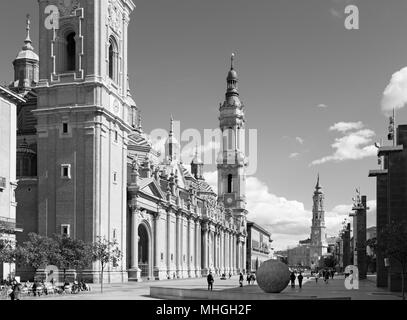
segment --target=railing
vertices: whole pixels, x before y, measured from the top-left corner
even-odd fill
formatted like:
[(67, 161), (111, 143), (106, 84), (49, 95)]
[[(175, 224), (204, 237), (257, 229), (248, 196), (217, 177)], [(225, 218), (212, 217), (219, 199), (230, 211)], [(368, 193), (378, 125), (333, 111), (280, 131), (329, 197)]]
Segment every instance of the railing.
[(18, 230), (23, 229), (21, 224), (17, 224), (15, 219), (0, 217), (0, 232), (9, 232), (13, 233)]

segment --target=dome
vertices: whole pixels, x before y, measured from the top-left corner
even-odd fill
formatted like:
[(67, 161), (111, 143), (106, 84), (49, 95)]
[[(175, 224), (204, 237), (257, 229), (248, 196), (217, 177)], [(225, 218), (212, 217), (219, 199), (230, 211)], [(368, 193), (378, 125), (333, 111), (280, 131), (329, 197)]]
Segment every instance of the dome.
[(28, 59), (32, 60), (39, 61), (39, 57), (34, 51), (30, 50), (24, 50), (20, 51), (15, 60), (19, 60)]
[(228, 81), (233, 80), (238, 80), (238, 76), (236, 71), (232, 68), (229, 72), (227, 78)]

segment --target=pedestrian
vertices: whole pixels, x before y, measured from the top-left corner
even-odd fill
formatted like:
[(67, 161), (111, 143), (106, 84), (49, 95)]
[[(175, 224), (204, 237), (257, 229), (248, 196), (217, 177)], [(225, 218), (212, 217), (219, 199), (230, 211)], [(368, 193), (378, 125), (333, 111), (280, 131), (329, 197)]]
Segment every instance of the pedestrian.
[(251, 274), (247, 273), (246, 280), (248, 284), (249, 285), (250, 285), (251, 279), (250, 275)]
[(295, 288), (295, 281), (296, 277), (294, 272), (292, 272), (290, 276), (291, 283), (291, 287), (294, 288)]
[(303, 278), (301, 271), (297, 278), (298, 280), (300, 290), (302, 288), (302, 284)]
[(14, 296), (12, 300), (20, 300), (21, 298), (21, 284), (16, 281), (14, 283), (13, 292), (13, 296)]
[(318, 283), (319, 275), (319, 273), (316, 273), (315, 278), (316, 283)]
[(239, 281), (240, 287), (243, 287), (244, 278), (243, 273), (240, 273), (239, 277)]
[(335, 272), (333, 269), (331, 272), (331, 278), (333, 281), (334, 278)]
[(229, 275), (229, 280), (231, 278), (232, 274), (230, 272)]
[(328, 284), (329, 277), (329, 273), (327, 272), (325, 272), (325, 278), (324, 279), (326, 284)]
[(214, 278), (213, 277), (212, 272), (209, 272), (208, 277), (207, 275), (208, 290), (212, 291), (213, 289)]

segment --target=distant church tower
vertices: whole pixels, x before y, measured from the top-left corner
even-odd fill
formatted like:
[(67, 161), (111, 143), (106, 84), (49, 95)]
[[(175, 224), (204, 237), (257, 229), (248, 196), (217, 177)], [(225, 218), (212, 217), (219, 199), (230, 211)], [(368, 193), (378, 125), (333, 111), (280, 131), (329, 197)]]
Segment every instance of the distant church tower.
[(311, 247), (310, 253), (311, 257), (311, 261), (313, 264), (317, 264), (320, 257), (327, 253), (327, 247), (326, 230), (324, 217), (325, 213), (324, 208), (324, 195), (321, 189), (319, 175), (318, 176), (317, 183), (315, 189), (313, 197), (313, 212), (311, 232)]
[(222, 134), (223, 142), (222, 140), (221, 156), (218, 162), (218, 190), (219, 200), (232, 215), (239, 231), (239, 236), (237, 237), (238, 249), (237, 249), (239, 260), (237, 263), (238, 270), (242, 271), (246, 266), (246, 227), (247, 221), (246, 198), (245, 188), (246, 182), (246, 168), (248, 163), (245, 154), (245, 146), (244, 142), (246, 121), (244, 111), (244, 106), (240, 99), (238, 88), (238, 76), (234, 66), (234, 61), (235, 55), (233, 54), (231, 58), (231, 67), (227, 77), (227, 90), (224, 103), (220, 107), (220, 127)]
[[(135, 107), (128, 90), (128, 29), (131, 12), (136, 8), (131, 0), (39, 0), (40, 22), (40, 77), (36, 90), (38, 94), (38, 106), (34, 113), (37, 119), (38, 159), (38, 195), (39, 233), (45, 235), (62, 234), (91, 243), (99, 237), (117, 241), (124, 256), (118, 267), (107, 270), (108, 281), (127, 281), (126, 263), (127, 163), (128, 136), (134, 129)], [(99, 263), (94, 263), (91, 269), (84, 272), (86, 276), (97, 282)], [(58, 13), (54, 18), (51, 12)], [(57, 17), (59, 24), (55, 26)]]

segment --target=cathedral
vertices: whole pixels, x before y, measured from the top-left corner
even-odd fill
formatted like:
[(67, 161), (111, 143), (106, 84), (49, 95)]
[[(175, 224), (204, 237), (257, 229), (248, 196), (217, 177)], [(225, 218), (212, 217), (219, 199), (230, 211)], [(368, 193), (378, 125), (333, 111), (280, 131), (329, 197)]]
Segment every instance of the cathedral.
[[(13, 62), (15, 78), (8, 88), (23, 99), (17, 104), (17, 222), (22, 224), (24, 232), (17, 235), (17, 241), (25, 241), (30, 231), (48, 236), (63, 234), (90, 243), (101, 237), (116, 241), (124, 256), (117, 267), (109, 266), (105, 276), (107, 282), (123, 282), (128, 280), (189, 278), (205, 276), (210, 272), (217, 274), (233, 274), (244, 272), (246, 264), (247, 218), (245, 190), (245, 172), (248, 164), (243, 139), (246, 123), (243, 104), (238, 92), (238, 77), (233, 60), (228, 74), (225, 101), (220, 107), (219, 124), (224, 137), (218, 163), (218, 193), (214, 192), (204, 178), (204, 164), (197, 149), (189, 170), (180, 160), (180, 146), (174, 135), (172, 118), (164, 157), (157, 151), (142, 127), (139, 109), (132, 98), (128, 81), (128, 29), (131, 13), (136, 8), (132, 0), (39, 0), (40, 24), (39, 54), (35, 53), (30, 36), (30, 22), (28, 18), (25, 44)], [(99, 264), (95, 263), (83, 272), (82, 278), (95, 282), (99, 281)]]

